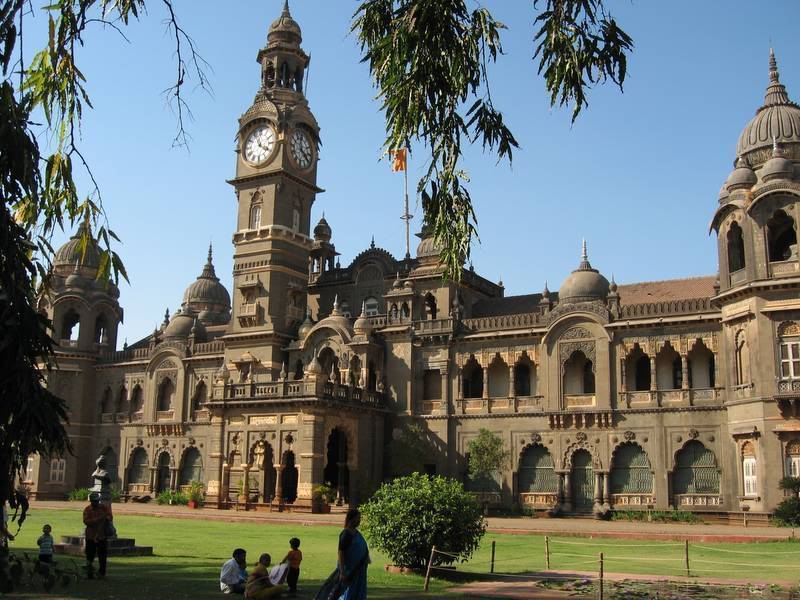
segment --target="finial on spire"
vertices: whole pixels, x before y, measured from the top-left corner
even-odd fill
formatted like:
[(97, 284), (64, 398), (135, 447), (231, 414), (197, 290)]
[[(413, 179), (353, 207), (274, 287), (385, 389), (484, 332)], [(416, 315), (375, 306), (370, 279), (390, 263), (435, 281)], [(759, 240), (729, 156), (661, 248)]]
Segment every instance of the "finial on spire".
[(170, 318), (170, 314), (168, 306), (165, 311), (164, 319), (164, 323), (165, 325), (169, 323)]
[(289, 2), (288, 0), (284, 0), (283, 8), (282, 12), (282, 16), (291, 16), (290, 13), (289, 6)]
[(375, 241), (374, 236), (373, 234), (371, 241), (370, 248), (373, 249), (375, 248)]
[(213, 251), (212, 243), (210, 241), (209, 245), (207, 257), (207, 263), (210, 264), (212, 263)]
[(544, 287), (543, 291), (545, 295), (549, 294), (549, 290), (547, 281), (546, 279), (544, 283)]
[(338, 299), (338, 292), (335, 296), (333, 306), (332, 315), (338, 315), (340, 311), (339, 310), (340, 307)]
[(366, 317), (366, 300), (363, 300), (362, 303), (362, 310), (361, 315), (362, 317)]
[(779, 73), (775, 56), (774, 49), (770, 47), (769, 69), (769, 73), (770, 81), (775, 83), (779, 82)]

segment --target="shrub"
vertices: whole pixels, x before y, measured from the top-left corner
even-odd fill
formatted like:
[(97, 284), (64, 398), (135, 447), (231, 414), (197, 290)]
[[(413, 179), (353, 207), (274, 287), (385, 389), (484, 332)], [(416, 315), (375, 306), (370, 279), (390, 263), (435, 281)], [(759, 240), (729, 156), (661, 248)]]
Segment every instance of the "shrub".
[(200, 504), (204, 502), (205, 496), (205, 488), (204, 483), (200, 481), (195, 480), (190, 482), (187, 491), (188, 499), (196, 503)]
[(328, 504), (333, 504), (336, 500), (337, 494), (337, 490), (333, 488), (329, 485), (325, 483), (319, 485), (314, 488), (313, 493), (314, 496), (322, 500)]
[(169, 504), (170, 505), (187, 505), (189, 501), (189, 497), (182, 492), (178, 492), (170, 490), (165, 490), (156, 495), (156, 502), (161, 505)]
[(773, 514), (773, 520), (776, 525), (786, 527), (800, 527), (800, 499), (796, 496), (792, 496), (781, 502), (776, 508)]
[(695, 524), (704, 522), (694, 513), (689, 511), (673, 510), (666, 511), (658, 510), (647, 511), (641, 510), (616, 510), (611, 512), (611, 520), (618, 521), (632, 521), (637, 522), (649, 520), (653, 522), (667, 523), (674, 522)]
[(92, 492), (87, 488), (80, 488), (72, 490), (68, 493), (68, 500), (73, 501), (80, 501), (84, 502), (88, 501), (89, 494)]
[(448, 564), (469, 559), (478, 546), (486, 528), (481, 508), (459, 481), (439, 476), (431, 477), (417, 473), (382, 484), (368, 503), (362, 506), (364, 518), (363, 528), (370, 542), (386, 553), (396, 565), (415, 568), (427, 566), (433, 546), (448, 554), (435, 554), (434, 564)]

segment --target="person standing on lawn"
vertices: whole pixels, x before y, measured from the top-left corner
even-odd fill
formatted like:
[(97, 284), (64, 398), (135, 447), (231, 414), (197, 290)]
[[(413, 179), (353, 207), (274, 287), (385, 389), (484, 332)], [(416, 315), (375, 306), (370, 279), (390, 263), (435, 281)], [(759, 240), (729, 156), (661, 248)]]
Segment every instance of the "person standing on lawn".
[(106, 506), (100, 503), (100, 496), (96, 492), (89, 495), (90, 505), (85, 508), (83, 514), (83, 521), (85, 525), (85, 549), (87, 564), (87, 578), (94, 579), (94, 569), (93, 564), (96, 555), (98, 559), (98, 578), (104, 579), (106, 574), (108, 545), (107, 538), (107, 528), (111, 521), (111, 517)]
[(39, 548), (39, 562), (51, 564), (53, 561), (53, 549), (54, 541), (51, 532), (52, 530), (50, 524), (45, 524), (42, 529), (42, 535), (37, 540), (37, 545)]
[(289, 540), (290, 550), (282, 562), (288, 562), (288, 572), (286, 580), (288, 587), (289, 594), (297, 594), (297, 587), (300, 571), (300, 565), (302, 561), (302, 553), (299, 549), (300, 545), (300, 541), (298, 537), (294, 537)]
[(367, 566), (370, 560), (368, 547), (366, 541), (358, 529), (361, 519), (361, 512), (356, 508), (350, 508), (347, 513), (344, 527), (339, 536), (337, 567), (324, 583), (315, 596), (315, 600), (327, 600), (334, 597), (340, 600), (367, 600)]

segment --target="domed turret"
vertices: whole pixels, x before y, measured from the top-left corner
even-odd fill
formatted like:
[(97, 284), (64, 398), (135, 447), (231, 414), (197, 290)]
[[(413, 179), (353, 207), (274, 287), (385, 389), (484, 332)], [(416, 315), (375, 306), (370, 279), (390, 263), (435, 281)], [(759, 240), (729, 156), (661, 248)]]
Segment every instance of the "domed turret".
[(85, 251), (81, 248), (81, 239), (89, 226), (83, 225), (71, 238), (56, 251), (53, 262), (54, 273), (67, 277), (73, 273), (77, 265), (81, 274), (92, 279), (96, 277), (100, 262), (100, 255), (96, 241), (92, 235), (91, 230), (88, 230), (88, 241)]
[(200, 276), (185, 290), (182, 306), (185, 312), (191, 312), (197, 315), (205, 325), (212, 325), (225, 324), (229, 322), (231, 305), (229, 293), (216, 276), (212, 260), (212, 245), (209, 246), (207, 261)]
[(373, 330), (373, 326), (371, 322), (368, 318), (366, 314), (366, 300), (362, 304), (362, 310), (361, 314), (355, 322), (354, 325), (354, 332), (358, 335), (369, 336)]
[(269, 26), (268, 43), (285, 42), (299, 45), (302, 41), (302, 34), (299, 24), (292, 18), (289, 8), (288, 0), (285, 0), (281, 15)]
[[(769, 84), (766, 91), (764, 103), (744, 129), (739, 139), (736, 152), (738, 156), (745, 156), (751, 165), (758, 166), (770, 158), (770, 147), (775, 139), (781, 145), (800, 146), (800, 106), (791, 101), (784, 85), (780, 83), (779, 74), (774, 52), (770, 49), (769, 72)], [(795, 158), (800, 155), (800, 148), (794, 148), (791, 154)]]
[(318, 241), (329, 242), (332, 237), (332, 229), (323, 215), (322, 217), (314, 229), (314, 239)]
[(559, 289), (559, 302), (586, 302), (594, 300), (604, 300), (609, 292), (610, 285), (607, 279), (589, 264), (586, 243), (584, 239), (581, 261), (577, 269), (572, 272), (565, 280)]
[(764, 165), (760, 173), (762, 180), (766, 182), (777, 179), (792, 179), (794, 171), (794, 166), (792, 162), (785, 158), (783, 149), (779, 145), (776, 138), (773, 144), (772, 156)]
[(740, 189), (749, 189), (757, 182), (757, 178), (753, 170), (748, 166), (743, 157), (740, 157), (736, 162), (736, 166), (727, 179), (725, 186), (728, 192), (731, 192)]
[(164, 331), (164, 339), (186, 339), (192, 334), (197, 341), (203, 341), (206, 337), (206, 331), (204, 325), (192, 314), (178, 311), (172, 318)]
[(305, 319), (298, 329), (298, 336), (301, 340), (305, 338), (314, 325), (314, 322), (311, 315), (311, 308), (307, 307)]

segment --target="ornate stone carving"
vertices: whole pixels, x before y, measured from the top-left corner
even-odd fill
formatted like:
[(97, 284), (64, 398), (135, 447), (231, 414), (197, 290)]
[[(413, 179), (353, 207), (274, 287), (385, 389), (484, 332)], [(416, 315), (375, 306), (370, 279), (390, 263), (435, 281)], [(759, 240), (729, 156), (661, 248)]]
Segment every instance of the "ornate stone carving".
[(531, 433), (531, 443), (536, 444), (541, 442), (542, 441), (542, 437), (541, 435), (537, 433), (533, 433), (532, 435)]
[(587, 439), (587, 435), (583, 432), (578, 432), (576, 435), (576, 439), (580, 442), (585, 442)]
[(635, 432), (631, 431), (625, 431), (623, 435), (624, 440), (628, 442), (635, 440), (636, 436)]
[(779, 325), (778, 330), (778, 335), (782, 337), (796, 336), (800, 336), (800, 325), (794, 321), (784, 321)]
[(608, 323), (609, 319), (609, 310), (603, 302), (597, 301), (574, 303), (560, 303), (551, 311), (546, 316), (547, 322), (552, 323), (563, 315), (572, 312), (589, 312), (598, 316), (603, 323)]
[(586, 329), (580, 326), (576, 326), (569, 329), (563, 333), (560, 337), (562, 339), (580, 339), (593, 338), (594, 336)]
[(564, 342), (559, 342), (559, 361), (562, 365), (574, 352), (581, 351), (588, 359), (592, 361), (593, 369), (596, 361), (595, 356), (595, 350), (596, 346), (594, 340), (588, 340), (586, 341)]
[(691, 428), (688, 435), (690, 439), (696, 439), (699, 435), (699, 433), (697, 429)]

